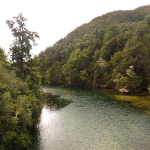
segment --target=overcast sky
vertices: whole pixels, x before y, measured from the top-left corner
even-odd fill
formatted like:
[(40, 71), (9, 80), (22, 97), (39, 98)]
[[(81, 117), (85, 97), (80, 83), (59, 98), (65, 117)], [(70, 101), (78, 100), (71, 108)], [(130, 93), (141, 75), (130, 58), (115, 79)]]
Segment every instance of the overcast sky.
[(90, 22), (94, 18), (115, 10), (131, 10), (136, 8), (142, 6), (150, 4), (150, 0), (142, 0), (138, 1), (128, 0), (90, 0), (0, 0), (0, 47), (4, 48), (6, 53), (9, 51), (9, 45), (12, 43), (13, 39), (11, 31), (5, 23), (6, 21), (11, 19), (19, 13), (23, 13), (23, 16), (28, 19), (26, 28), (30, 31), (37, 31), (40, 37), (40, 40), (37, 40), (38, 44), (31, 52), (33, 54), (38, 55), (39, 52), (43, 50), (47, 47), (52, 46), (55, 42), (64, 37), (73, 30), (77, 27), (81, 26), (82, 24)]

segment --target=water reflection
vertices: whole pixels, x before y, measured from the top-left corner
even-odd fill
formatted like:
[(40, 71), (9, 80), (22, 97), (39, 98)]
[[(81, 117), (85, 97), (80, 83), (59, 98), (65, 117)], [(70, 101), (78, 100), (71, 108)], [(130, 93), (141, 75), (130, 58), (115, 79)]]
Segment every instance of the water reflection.
[(44, 126), (42, 125), (46, 126), (57, 117), (57, 112), (56, 111), (52, 111), (48, 108), (50, 107), (44, 106), (42, 110), (41, 117), (41, 119), (40, 124), (41, 122), (40, 126)]

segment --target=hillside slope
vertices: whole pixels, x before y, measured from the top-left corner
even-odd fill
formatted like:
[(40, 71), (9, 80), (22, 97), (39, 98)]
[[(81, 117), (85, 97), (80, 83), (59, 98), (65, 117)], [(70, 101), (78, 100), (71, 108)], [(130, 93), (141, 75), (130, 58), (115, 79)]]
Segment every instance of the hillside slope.
[(150, 84), (150, 14), (150, 4), (133, 10), (121, 11), (116, 11), (108, 13), (99, 17), (94, 18), (92, 21), (77, 28), (66, 36), (65, 38), (61, 39), (52, 46), (47, 48), (39, 54), (40, 64), (41, 62), (40, 69), (43, 83), (60, 84), (75, 85), (95, 87), (96, 86), (110, 88), (114, 88), (118, 90), (122, 89), (126, 89), (132, 92), (138, 92), (142, 90), (147, 90)]

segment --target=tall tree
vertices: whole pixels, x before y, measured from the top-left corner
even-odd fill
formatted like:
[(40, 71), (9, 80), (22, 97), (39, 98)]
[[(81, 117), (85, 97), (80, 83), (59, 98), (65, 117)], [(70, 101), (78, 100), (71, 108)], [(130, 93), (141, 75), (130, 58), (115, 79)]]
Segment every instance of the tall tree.
[(13, 65), (18, 67), (20, 71), (18, 72), (20, 72), (19, 76), (23, 79), (24, 77), (24, 73), (25, 63), (31, 58), (31, 54), (30, 52), (32, 48), (32, 42), (35, 47), (37, 44), (35, 38), (39, 38), (39, 36), (37, 32), (28, 31), (26, 28), (26, 24), (27, 20), (28, 19), (24, 18), (22, 13), (19, 13), (17, 17), (13, 17), (13, 20), (7, 20), (6, 23), (11, 30), (14, 37), (14, 41), (13, 42), (10, 46), (11, 59), (13, 63)]

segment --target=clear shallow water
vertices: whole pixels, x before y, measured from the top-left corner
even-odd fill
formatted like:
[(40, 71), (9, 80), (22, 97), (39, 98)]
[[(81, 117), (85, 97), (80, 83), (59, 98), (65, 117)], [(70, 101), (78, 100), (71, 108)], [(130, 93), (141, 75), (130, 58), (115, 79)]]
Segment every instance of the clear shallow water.
[(60, 95), (60, 102), (62, 98), (71, 102), (66, 106), (59, 109), (51, 109), (45, 104), (43, 107), (41, 115), (41, 120), (37, 126), (38, 132), (38, 137), (36, 143), (36, 149), (43, 150), (150, 150), (150, 120), (148, 116), (140, 111), (132, 107), (110, 99), (101, 94), (101, 95), (95, 92), (91, 89), (81, 88), (74, 88), (58, 86), (43, 86), (43, 91), (46, 92), (52, 93), (55, 95)]

